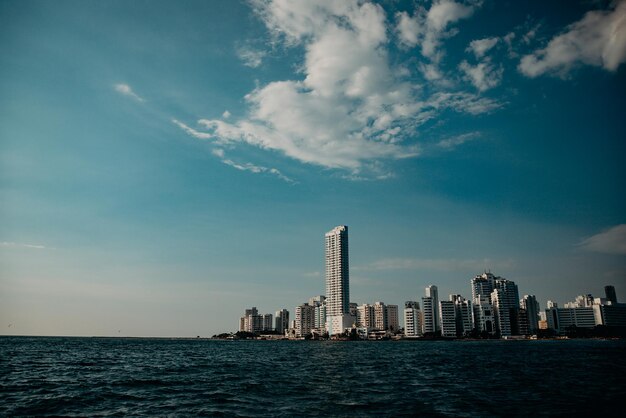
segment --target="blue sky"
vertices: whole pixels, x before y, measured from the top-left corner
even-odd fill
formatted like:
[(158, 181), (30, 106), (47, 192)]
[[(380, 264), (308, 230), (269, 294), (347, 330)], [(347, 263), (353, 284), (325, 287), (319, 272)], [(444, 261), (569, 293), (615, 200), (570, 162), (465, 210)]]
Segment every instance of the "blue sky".
[(234, 330), (245, 307), (256, 306), (263, 312), (290, 309), (323, 291), (323, 234), (338, 224), (350, 225), (351, 299), (359, 303), (379, 301), (397, 304), (420, 298), (426, 285), (438, 284), (441, 294), (470, 294), (469, 279), (487, 269), (517, 283), (521, 294), (536, 294), (543, 306), (548, 298), (563, 303), (584, 292), (602, 296), (603, 286), (610, 283), (626, 299), (625, 105), (626, 101), (626, 2), (566, 1), (305, 2), (297, 1), (12, 1), (1, 0), (0, 7), (0, 325), (7, 334), (191, 336)]

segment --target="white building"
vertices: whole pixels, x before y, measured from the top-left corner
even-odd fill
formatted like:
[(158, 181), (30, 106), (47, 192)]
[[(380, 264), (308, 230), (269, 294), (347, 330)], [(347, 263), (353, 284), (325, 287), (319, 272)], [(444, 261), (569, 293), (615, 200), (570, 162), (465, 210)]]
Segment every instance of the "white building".
[(455, 306), (456, 316), (456, 320), (457, 336), (462, 336), (470, 334), (474, 328), (474, 316), (473, 307), (471, 302), (460, 295), (450, 295), (450, 300), (454, 302)]
[(404, 316), (404, 333), (406, 337), (417, 337), (422, 335), (422, 329), (420, 307), (418, 301), (405, 301)]
[(357, 326), (362, 328), (366, 328), (369, 330), (375, 329), (374, 310), (373, 305), (367, 304), (362, 304), (357, 307)]
[(439, 309), (441, 321), (441, 335), (445, 337), (457, 337), (456, 328), (456, 312), (455, 305), (453, 301), (440, 301), (439, 304)]
[(387, 316), (386, 305), (382, 302), (378, 301), (373, 304), (374, 316), (374, 329), (384, 331), (382, 330), (387, 330), (388, 326), (388, 321)]
[(305, 303), (295, 308), (295, 322), (294, 326), (295, 330), (295, 337), (305, 337), (311, 333), (312, 329), (314, 329), (314, 324), (315, 308), (307, 303)]
[(597, 316), (593, 306), (588, 307), (555, 308), (546, 309), (546, 315), (549, 328), (555, 329), (558, 333), (564, 333), (570, 327), (574, 326), (580, 328), (592, 328), (599, 324), (600, 319)]
[(485, 332), (492, 335), (496, 334), (495, 320), (493, 308), (490, 297), (486, 295), (479, 295), (473, 302), (474, 324), (478, 332)]
[(490, 272), (485, 272), (484, 274), (478, 275), (471, 279), (472, 300), (476, 300), (479, 295), (490, 297), (491, 294), (495, 288), (495, 283), (496, 277)]
[(350, 315), (349, 288), (349, 263), (348, 240), (348, 227), (344, 225), (338, 226), (325, 234), (325, 254), (326, 276), (326, 301), (327, 329), (330, 335), (343, 333), (344, 329), (353, 326), (355, 318)]

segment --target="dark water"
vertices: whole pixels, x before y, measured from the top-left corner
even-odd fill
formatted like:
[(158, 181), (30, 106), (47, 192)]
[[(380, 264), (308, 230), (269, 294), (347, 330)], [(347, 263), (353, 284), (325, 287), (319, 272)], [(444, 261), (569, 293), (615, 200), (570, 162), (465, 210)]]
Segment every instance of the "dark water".
[(616, 416), (626, 403), (626, 341), (579, 340), (575, 341), (377, 342), (216, 341), (196, 340), (15, 337), (0, 337), (0, 415), (63, 415), (68, 416), (131, 415), (292, 416), (306, 415), (331, 416), (511, 416), (605, 414)]

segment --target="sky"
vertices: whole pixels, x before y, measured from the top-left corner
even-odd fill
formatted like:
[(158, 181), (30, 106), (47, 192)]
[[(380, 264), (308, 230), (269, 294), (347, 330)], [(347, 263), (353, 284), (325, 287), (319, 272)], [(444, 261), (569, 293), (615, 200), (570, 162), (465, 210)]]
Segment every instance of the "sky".
[(615, 285), (618, 299), (626, 300), (626, 1), (357, 1), (233, 0), (195, 1), (0, 0), (0, 335), (201, 336), (236, 330), (243, 310), (255, 305), (261, 313), (289, 310), (324, 291), (324, 233), (339, 225), (349, 225), (351, 300), (360, 304), (378, 301), (402, 306), (406, 300), (420, 300), (427, 285), (436, 284), (443, 300), (452, 292), (471, 297), (470, 278), (487, 270), (518, 283), (520, 295), (535, 294), (543, 307), (548, 299), (562, 304), (583, 293), (604, 296), (603, 286)]

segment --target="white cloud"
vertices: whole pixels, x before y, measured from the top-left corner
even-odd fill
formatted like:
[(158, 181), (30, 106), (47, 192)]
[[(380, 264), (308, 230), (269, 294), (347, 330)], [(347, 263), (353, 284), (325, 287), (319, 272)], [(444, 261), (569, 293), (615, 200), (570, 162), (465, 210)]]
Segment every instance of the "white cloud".
[(626, 1), (623, 0), (613, 4), (611, 9), (600, 11), (590, 11), (579, 21), (567, 26), (564, 32), (550, 40), (547, 46), (523, 57), (518, 68), (525, 75), (529, 77), (536, 77), (546, 73), (553, 73), (563, 76), (567, 74), (573, 66), (581, 63), (589, 65), (598, 66), (610, 71), (615, 71), (626, 59)]
[(584, 240), (579, 244), (583, 249), (594, 252), (612, 254), (626, 255), (626, 224), (620, 224), (602, 232), (592, 236)]
[(0, 242), (0, 247), (13, 248), (37, 249), (46, 249), (47, 247), (43, 245), (35, 244), (20, 243), (12, 242), (8, 242), (4, 241), (6, 242)]
[(225, 164), (238, 170), (243, 171), (248, 171), (254, 173), (269, 173), (288, 183), (295, 183), (295, 181), (290, 178), (286, 176), (279, 170), (275, 168), (269, 168), (255, 165), (251, 163), (237, 163), (230, 159), (226, 158), (224, 150), (220, 148), (216, 148), (212, 150), (212, 154), (219, 158)]
[(260, 50), (252, 49), (248, 47), (241, 47), (236, 49), (237, 55), (244, 65), (252, 68), (256, 68), (260, 66), (267, 52)]
[[(251, 4), (276, 41), (304, 48), (304, 58), (301, 68), (302, 79), (274, 81), (258, 87), (245, 96), (249, 111), (247, 117), (231, 122), (218, 119), (199, 119), (196, 127), (174, 120), (177, 125), (187, 133), (197, 138), (210, 140), (220, 146), (246, 143), (263, 149), (274, 150), (301, 162), (350, 171), (353, 177), (387, 177), (391, 175), (380, 164), (381, 160), (407, 158), (419, 155), (419, 148), (415, 141), (419, 127), (447, 109), (474, 115), (491, 111), (502, 105), (495, 101), (465, 92), (445, 91), (425, 96), (421, 87), (408, 81), (407, 66), (392, 66), (388, 57), (389, 29), (384, 10), (378, 5), (357, 0), (306, 2), (287, 0), (253, 0)], [(452, 22), (469, 15), (473, 8), (448, 1), (438, 1), (432, 11), (425, 12), (426, 23), (440, 32)], [(433, 67), (429, 74), (435, 79), (437, 68)]]
[(448, 26), (462, 19), (469, 18), (480, 4), (472, 5), (467, 5), (455, 2), (451, 0), (436, 0), (427, 11), (424, 7), (418, 7), (412, 16), (405, 12), (398, 13), (397, 18), (398, 22), (396, 27), (399, 38), (404, 44), (410, 47), (420, 45), (422, 55), (430, 59), (434, 62), (439, 62), (443, 54), (440, 50), (441, 41), (454, 35), (458, 32), (454, 30), (447, 30)]
[(470, 64), (465, 60), (460, 63), (459, 68), (464, 74), (466, 79), (470, 81), (478, 90), (482, 92), (495, 87), (499, 85), (502, 79), (503, 69), (501, 66), (496, 66), (489, 60), (484, 60), (475, 65)]
[(230, 118), (231, 114), (228, 110), (225, 110), (222, 114), (222, 118), (226, 119)]
[(480, 137), (480, 132), (471, 132), (444, 139), (438, 142), (437, 145), (438, 146), (445, 149), (453, 149), (458, 146), (462, 144)]
[(114, 85), (114, 89), (119, 93), (132, 98), (140, 102), (145, 102), (145, 99), (136, 94), (128, 84), (127, 84), (119, 83), (121, 84), (116, 84)]
[(466, 50), (468, 52), (473, 52), (476, 58), (479, 59), (481, 58), (498, 43), (499, 39), (500, 38), (495, 37), (487, 38), (476, 40), (471, 41), (469, 45)]

